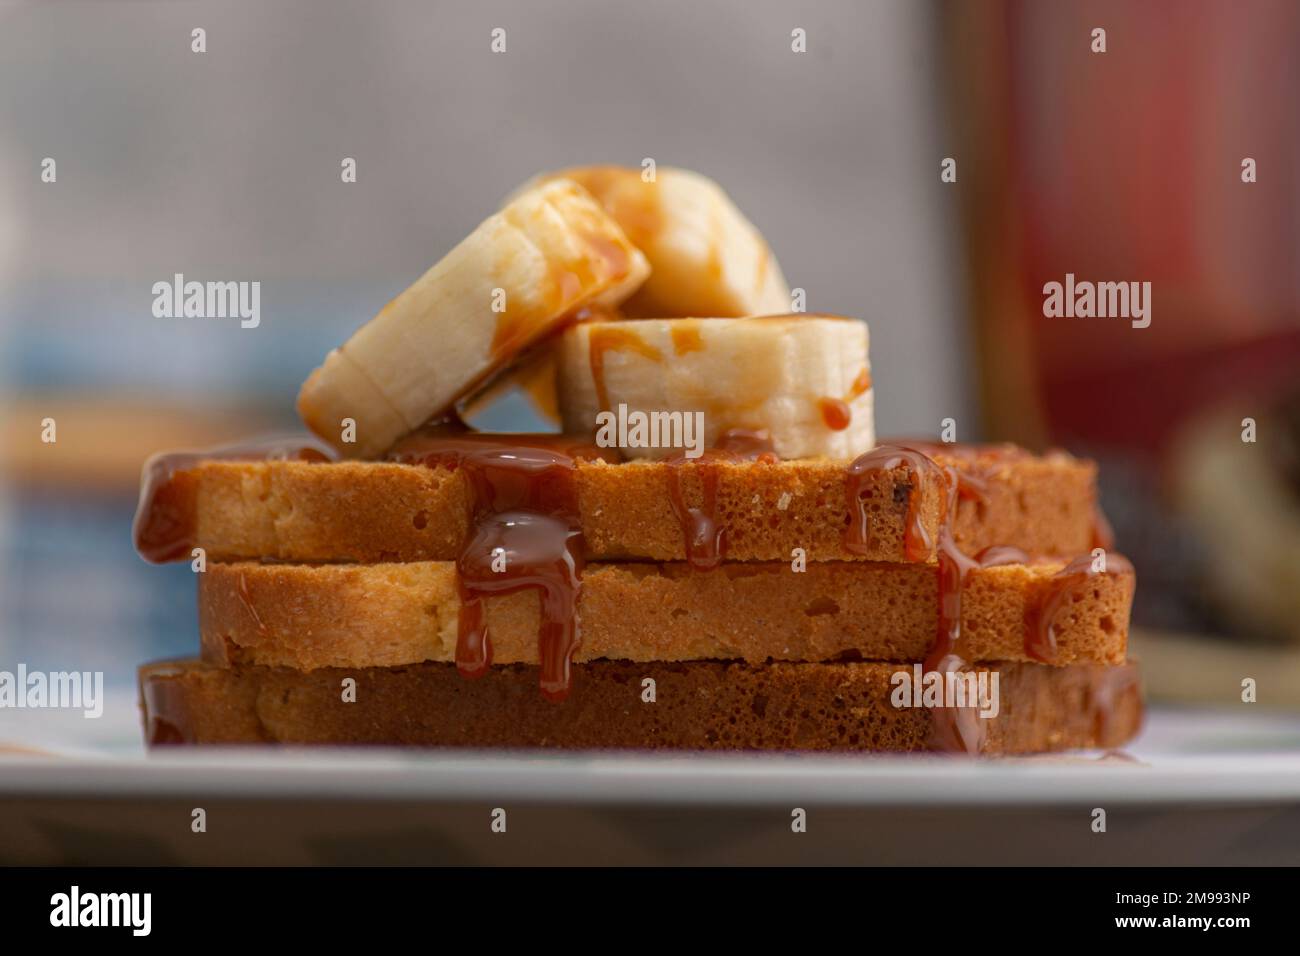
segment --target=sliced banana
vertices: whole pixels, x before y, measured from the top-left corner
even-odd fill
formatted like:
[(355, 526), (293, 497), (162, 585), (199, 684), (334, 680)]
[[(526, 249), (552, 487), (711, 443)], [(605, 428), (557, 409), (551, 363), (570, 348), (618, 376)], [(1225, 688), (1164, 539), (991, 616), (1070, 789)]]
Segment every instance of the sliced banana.
[(653, 181), (645, 182), (640, 169), (615, 166), (574, 167), (539, 177), (533, 183), (563, 176), (586, 187), (621, 225), (631, 242), (645, 253), (653, 274), (621, 308), (630, 317), (699, 316), (747, 316), (788, 312), (791, 308), (790, 291), (779, 266), (763, 236), (741, 212), (717, 183), (691, 170), (658, 167)]
[[(558, 179), (526, 191), (483, 223), (324, 361), (305, 382), (298, 397), (298, 410), (306, 425), (348, 457), (370, 457), (383, 452), (401, 436), (449, 408), (543, 336), (564, 326), (578, 309), (591, 305), (614, 306), (633, 293), (650, 272), (647, 261), (619, 226), (583, 188), (570, 180)], [(344, 430), (346, 418), (356, 423), (351, 432)]]
[[(852, 458), (874, 447), (873, 399), (866, 323), (850, 318), (798, 314), (748, 318), (689, 318), (579, 323), (565, 330), (558, 346), (560, 408), (566, 433), (596, 434), (610, 416), (670, 412), (702, 412), (705, 447), (714, 447), (723, 433), (732, 429), (767, 430), (781, 458)], [(637, 446), (630, 442), (617, 444), (631, 458), (665, 458), (683, 455), (682, 448)]]

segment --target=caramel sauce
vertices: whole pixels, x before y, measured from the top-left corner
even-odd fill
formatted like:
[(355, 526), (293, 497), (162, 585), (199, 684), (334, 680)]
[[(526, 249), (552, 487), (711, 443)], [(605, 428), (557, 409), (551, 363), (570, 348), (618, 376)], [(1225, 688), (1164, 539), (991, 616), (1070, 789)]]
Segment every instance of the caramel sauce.
[(179, 692), (177, 682), (164, 680), (150, 680), (143, 683), (141, 690), (145, 712), (148, 716), (146, 731), (147, 746), (184, 744), (194, 742), (196, 734), (183, 693)]
[(570, 690), (572, 657), (581, 640), (576, 611), (584, 562), (584, 548), (576, 483), (576, 465), (579, 460), (618, 460), (613, 451), (596, 448), (568, 436), (488, 434), (437, 428), (420, 430), (399, 442), (386, 456), (389, 461), (463, 471), (470, 491), (469, 532), (456, 563), (460, 601), (456, 663), (460, 675), (471, 679), (485, 674), (492, 661), (491, 639), (484, 612), (485, 598), (528, 590), (539, 591), (541, 620), (538, 637), (541, 693), (551, 701), (564, 701)]
[(657, 237), (662, 232), (663, 224), (657, 190), (657, 183), (643, 183), (637, 175), (637, 184), (641, 192), (638, 197), (626, 191), (619, 194), (610, 202), (605, 203), (607, 209), (623, 229), (633, 245), (644, 251), (653, 247)]
[[(1139, 681), (1138, 672), (1132, 667), (1108, 667), (1101, 668), (1100, 677), (1094, 685), (1086, 705), (1091, 713), (1093, 724), (1093, 732), (1099, 744), (1104, 743), (1110, 737), (1117, 700), (1128, 693)], [(1114, 754), (1130, 761), (1136, 762), (1131, 756)]]
[(655, 237), (663, 230), (663, 220), (659, 196), (659, 183), (643, 181), (640, 169), (608, 165), (574, 168), (560, 171), (557, 175), (577, 182), (590, 192), (619, 224), (633, 245), (644, 250), (653, 245)]
[(281, 460), (320, 462), (336, 460), (336, 454), (327, 446), (310, 437), (275, 437), (219, 447), (202, 452), (177, 452), (154, 455), (144, 464), (140, 495), (133, 523), (133, 538), (137, 552), (148, 562), (159, 563), (188, 559), (196, 543), (194, 496), (197, 488), (190, 471), (203, 461), (212, 460), (238, 461)]
[[(925, 660), (925, 670), (936, 669), (940, 661), (953, 654), (961, 633), (962, 594), (970, 571), (981, 566), (980, 558), (971, 558), (956, 545), (952, 529), (962, 485), (958, 469), (946, 467), (939, 470), (944, 480), (944, 502), (937, 535), (936, 554), (938, 569), (938, 620), (935, 638)], [(986, 553), (989, 561), (1001, 561), (1005, 555), (1001, 552)]]
[(944, 457), (955, 460), (961, 464), (957, 471), (959, 499), (982, 501), (987, 500), (988, 482), (997, 469), (1005, 465), (1032, 457), (1028, 451), (1012, 444), (967, 444), (936, 442), (925, 439), (902, 439), (900, 443), (931, 458)]
[(562, 318), (553, 323), (554, 313), (566, 303), (576, 300), (584, 287), (577, 274), (559, 266), (552, 264), (548, 272), (547, 287), (543, 304), (540, 308), (527, 309), (507, 298), (504, 310), (495, 314), (495, 325), (489, 353), (491, 365), (497, 366), (506, 362), (536, 338), (548, 331), (557, 331), (568, 323)]
[(1132, 565), (1120, 555), (1109, 554), (1105, 556), (1106, 570), (1100, 573), (1093, 570), (1094, 556), (1090, 553), (1075, 557), (1051, 578), (1035, 606), (1029, 610), (1024, 647), (1025, 654), (1032, 659), (1044, 663), (1053, 663), (1057, 656), (1057, 621), (1072, 599), (1093, 577), (1102, 574), (1126, 573), (1132, 571)]
[(840, 431), (848, 428), (852, 420), (852, 412), (847, 401), (835, 398), (822, 397), (818, 401), (818, 405), (823, 422), (829, 430)]
[(929, 456), (914, 448), (903, 445), (881, 445), (859, 457), (848, 466), (846, 477), (846, 495), (850, 519), (843, 540), (846, 550), (856, 554), (864, 554), (873, 550), (869, 545), (872, 524), (866, 503), (867, 485), (869, 477), (902, 467), (909, 471), (904, 529), (904, 555), (906, 560), (914, 562), (927, 561), (934, 549), (934, 542), (920, 515), (920, 487), (927, 477), (942, 475), (941, 469)]
[[(938, 534), (937, 556), (938, 560), (938, 621), (936, 635), (925, 661), (925, 669), (936, 669), (940, 660), (954, 653), (961, 636), (962, 599), (969, 574), (972, 570), (1025, 562), (1030, 558), (1023, 550), (1009, 546), (995, 546), (985, 549), (973, 558), (967, 555), (955, 544), (950, 521), (945, 521)], [(955, 508), (955, 502), (950, 502), (949, 509)]]
[(508, 358), (503, 354), (499, 366), (489, 370), (477, 385), (471, 386), (456, 406), (467, 419), (474, 419), (500, 401), (509, 390), (515, 389), (525, 395), (536, 410), (547, 420), (558, 424), (561, 418), (558, 401), (555, 346), (569, 326), (589, 322), (622, 320), (623, 316), (618, 309), (594, 303), (588, 303), (558, 320), (525, 347)]
[[(494, 435), (432, 427), (407, 437), (389, 452), (389, 461), (465, 470), (471, 489), (470, 533), (457, 563), (461, 602), (456, 659), (459, 672), (468, 678), (483, 675), (492, 662), (492, 649), (483, 607), (484, 598), (533, 588), (541, 592), (542, 623), (538, 638), (542, 693), (551, 700), (563, 700), (569, 691), (571, 658), (582, 638), (575, 618), (584, 554), (575, 478), (577, 460), (618, 461), (616, 449), (599, 449), (567, 436), (529, 435)], [(767, 433), (732, 429), (698, 459), (668, 459), (669, 501), (683, 533), (687, 560), (695, 570), (715, 568), (725, 557), (726, 533), (716, 514), (720, 464), (727, 462), (776, 462)], [(700, 479), (700, 502), (688, 504), (682, 481), (686, 472)], [(494, 555), (506, 557), (505, 571), (492, 570)]]
[[(766, 464), (778, 461), (770, 436), (764, 431), (732, 429), (721, 434), (715, 447), (707, 450), (697, 459), (687, 459), (683, 456), (667, 459), (669, 499), (674, 515), (683, 533), (686, 560), (694, 570), (710, 570), (717, 567), (726, 557), (726, 528), (717, 518), (717, 495), (722, 463), (750, 461)], [(687, 504), (683, 486), (684, 472), (697, 476), (700, 484), (700, 502), (698, 506)]]
[(869, 369), (865, 366), (858, 374), (844, 398), (825, 397), (818, 399), (818, 406), (822, 420), (828, 429), (834, 431), (841, 431), (849, 427), (852, 421), (851, 403), (871, 388), (872, 381)]
[[(871, 519), (865, 498), (869, 476), (905, 467), (909, 474), (904, 525), (904, 558), (910, 562), (926, 562), (933, 551), (937, 560), (937, 622), (935, 638), (923, 663), (923, 671), (947, 671), (964, 665), (955, 652), (961, 637), (962, 595), (971, 570), (1029, 561), (1027, 553), (1011, 546), (992, 546), (971, 558), (956, 545), (952, 529), (959, 500), (985, 500), (989, 472), (1002, 463), (1029, 455), (1015, 446), (968, 446), (909, 440), (908, 444), (882, 445), (858, 458), (848, 468), (846, 491), (850, 515), (843, 542), (847, 550), (860, 554), (869, 551)], [(1091, 573), (1092, 558), (1090, 554), (1072, 562), (1054, 576), (1040, 606), (1032, 612), (1025, 636), (1025, 653), (1036, 661), (1051, 662), (1056, 655), (1054, 621), (1072, 593)], [(932, 748), (939, 750), (978, 753), (985, 729), (972, 708), (938, 708), (934, 713)], [(933, 540), (920, 515), (921, 488), (925, 481), (938, 482), (943, 492), (937, 533)], [(930, 455), (941, 454), (960, 461), (961, 467), (938, 464)], [(1108, 555), (1108, 571), (1129, 566), (1121, 557)]]
[[(545, 333), (559, 331), (574, 321), (582, 298), (590, 298), (628, 275), (631, 265), (631, 255), (624, 245), (597, 231), (601, 226), (593, 221), (589, 230), (576, 230), (579, 249), (564, 260), (547, 259), (546, 274), (540, 289), (540, 302), (530, 308), (521, 307), (516, 297), (508, 297), (503, 311), (495, 314), (495, 324), (490, 350), (490, 361), (493, 366), (500, 366), (533, 341)], [(518, 222), (511, 219), (513, 225), (522, 228)]]
[(701, 351), (705, 348), (702, 336), (701, 324), (698, 320), (693, 322), (677, 322), (672, 324), (670, 333), (675, 355), (680, 357), (689, 353)]
[[(978, 756), (982, 749), (986, 738), (986, 721), (980, 717), (977, 708), (972, 706), (962, 707), (939, 706), (933, 709), (929, 745), (931, 750), (943, 753)], [(942, 674), (959, 671), (965, 666), (965, 662), (957, 655), (949, 655), (937, 661), (933, 666), (925, 665), (925, 671), (936, 671)]]
[(818, 399), (818, 406), (823, 423), (831, 431), (841, 431), (849, 427), (852, 421), (852, 412), (851, 403), (871, 388), (872, 382), (869, 369), (865, 366), (858, 374), (844, 398), (824, 397)]
[(598, 410), (610, 410), (605, 378), (605, 353), (609, 351), (631, 351), (657, 363), (664, 359), (658, 349), (644, 341), (635, 331), (616, 325), (602, 325), (591, 330), (588, 343), (590, 368), (596, 393)]
[(984, 549), (974, 558), (980, 568), (988, 568), (1013, 564), (1025, 564), (1031, 560), (1030, 555), (1021, 549), (1013, 546), (1003, 545), (994, 545)]
[[(970, 570), (1029, 560), (1024, 551), (1004, 546), (989, 548), (973, 559), (956, 545), (952, 530), (959, 499), (981, 500), (987, 496), (987, 476), (980, 470), (980, 463), (996, 464), (1026, 456), (1027, 452), (1014, 446), (967, 446), (915, 441), (904, 445), (883, 445), (861, 457), (850, 466), (847, 486), (850, 520), (845, 536), (845, 548), (856, 553), (865, 553), (870, 532), (870, 520), (863, 497), (867, 476), (905, 466), (910, 473), (905, 520), (904, 555), (907, 561), (927, 561), (932, 551), (937, 558), (938, 622), (936, 637), (924, 662), (929, 670), (954, 652), (961, 635), (961, 598)], [(1092, 559), (1090, 554), (1078, 559), (1053, 578), (1053, 584), (1026, 633), (1026, 654), (1036, 660), (1051, 661), (1056, 654), (1053, 622), (1063, 602), (1090, 571)], [(937, 536), (933, 545), (919, 513), (920, 488), (925, 480), (937, 481), (944, 490)], [(963, 467), (941, 466), (927, 452), (947, 455), (961, 461)], [(1123, 559), (1112, 555), (1109, 560), (1127, 564)]]
[(618, 277), (625, 276), (629, 271), (631, 259), (627, 249), (619, 243), (604, 236), (591, 233), (583, 237), (589, 248), (601, 259), (604, 270), (611, 276)]

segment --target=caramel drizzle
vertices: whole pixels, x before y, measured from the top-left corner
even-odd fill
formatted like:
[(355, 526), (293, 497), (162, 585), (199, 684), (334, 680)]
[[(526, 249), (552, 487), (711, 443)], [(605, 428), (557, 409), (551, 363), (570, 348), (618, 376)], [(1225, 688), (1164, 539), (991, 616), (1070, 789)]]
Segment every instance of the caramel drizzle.
[(386, 456), (391, 461), (463, 471), (469, 488), (469, 532), (457, 560), (459, 605), (456, 665), (463, 678), (484, 676), (492, 664), (492, 644), (484, 606), (485, 599), (531, 589), (540, 592), (540, 622), (538, 641), (541, 692), (549, 701), (563, 701), (571, 690), (571, 662), (581, 640), (577, 611), (585, 553), (576, 482), (577, 460), (617, 460), (607, 452), (563, 436), (479, 434), (436, 428), (422, 430), (400, 441)]
[(1057, 658), (1057, 630), (1060, 616), (1073, 596), (1094, 577), (1132, 571), (1132, 565), (1122, 556), (1106, 553), (1105, 558), (1105, 572), (1095, 571), (1093, 566), (1097, 559), (1089, 553), (1074, 558), (1051, 577), (1037, 602), (1029, 611), (1024, 646), (1025, 654), (1032, 659), (1044, 663), (1054, 663)]
[(633, 331), (614, 325), (602, 325), (591, 329), (588, 340), (588, 360), (595, 390), (598, 410), (602, 411), (609, 410), (609, 400), (605, 375), (605, 354), (609, 351), (632, 351), (652, 361), (661, 362), (663, 358), (662, 354)]
[[(1117, 702), (1129, 694), (1140, 681), (1136, 669), (1130, 666), (1102, 668), (1098, 681), (1094, 684), (1087, 703), (1093, 720), (1093, 732), (1097, 746), (1107, 746), (1110, 742)], [(1142, 706), (1139, 697), (1138, 706)]]
[(588, 299), (626, 277), (632, 264), (629, 252), (616, 241), (592, 231), (578, 232), (578, 248), (562, 261), (548, 260), (541, 305), (526, 309), (509, 300), (503, 310), (497, 314), (490, 350), (492, 366), (500, 366), (510, 356), (547, 332), (555, 332), (575, 322), (584, 297)]
[(910, 562), (926, 562), (934, 550), (934, 541), (921, 516), (921, 485), (927, 476), (943, 474), (938, 465), (924, 453), (905, 445), (881, 445), (859, 457), (847, 467), (846, 495), (850, 519), (843, 538), (844, 549), (856, 554), (872, 553), (871, 520), (867, 507), (868, 481), (873, 476), (902, 467), (907, 469), (909, 476), (904, 523), (904, 558)]
[(155, 679), (142, 682), (141, 691), (144, 712), (147, 716), (146, 734), (148, 746), (176, 745), (197, 742), (197, 735), (190, 709), (180, 688), (179, 682)]
[[(749, 461), (768, 464), (778, 461), (770, 435), (765, 431), (731, 429), (720, 435), (716, 446), (694, 460), (682, 456), (666, 459), (670, 506), (683, 533), (685, 558), (693, 570), (704, 571), (716, 568), (726, 557), (726, 527), (717, 518), (717, 497), (722, 464)], [(683, 473), (688, 471), (698, 477), (700, 484), (700, 505), (687, 504), (683, 486)]]
[[(858, 554), (871, 553), (871, 520), (866, 500), (869, 477), (904, 467), (908, 472), (903, 549), (907, 562), (926, 562), (933, 552), (936, 558), (937, 623), (935, 637), (923, 662), (923, 672), (948, 672), (965, 666), (955, 649), (961, 637), (963, 592), (971, 570), (1027, 561), (1029, 557), (1021, 549), (996, 545), (971, 558), (956, 544), (953, 527), (960, 500), (983, 500), (987, 495), (987, 476), (975, 465), (981, 455), (997, 459), (1014, 451), (981, 449), (913, 441), (905, 445), (882, 445), (858, 458), (849, 466), (846, 487), (850, 518), (844, 537), (845, 549)], [(933, 711), (931, 748), (943, 752), (979, 753), (987, 730), (973, 708), (940, 707)], [(937, 483), (942, 491), (937, 533), (932, 538), (921, 514), (922, 487), (926, 482)], [(950, 453), (963, 461), (963, 467), (941, 466), (922, 449)]]
[[(976, 756), (982, 751), (986, 737), (985, 723), (974, 706), (961, 707), (942, 706), (933, 708), (929, 748), (942, 753)], [(923, 672), (935, 671), (942, 675), (961, 670), (966, 663), (956, 655), (947, 655), (933, 666), (923, 665)]]
[(268, 438), (223, 446), (200, 452), (174, 452), (155, 455), (146, 461), (142, 473), (141, 490), (133, 523), (133, 539), (137, 552), (149, 563), (162, 563), (188, 559), (197, 543), (196, 537), (193, 478), (188, 473), (203, 461), (300, 461), (314, 463), (336, 460), (336, 454), (332, 449), (308, 436), (273, 436)]
[[(1013, 445), (973, 446), (908, 439), (902, 442), (879, 445), (854, 461), (847, 469), (846, 494), (849, 510), (849, 521), (843, 540), (845, 549), (855, 554), (869, 554), (875, 551), (866, 499), (870, 477), (902, 467), (909, 471), (904, 534), (904, 559), (911, 562), (927, 561), (935, 551), (935, 543), (920, 514), (922, 485), (927, 482), (937, 483), (943, 491), (938, 533), (951, 532), (956, 510), (953, 492), (962, 500), (984, 500), (987, 496), (987, 483), (990, 466), (1027, 457), (1029, 453)], [(962, 467), (940, 466), (931, 456), (937, 454), (957, 459)]]
[(818, 399), (818, 406), (823, 422), (828, 429), (836, 431), (847, 429), (852, 421), (852, 412), (851, 403), (871, 388), (872, 382), (869, 368), (864, 366), (855, 378), (847, 395), (843, 398), (825, 397)]
[(840, 431), (848, 428), (852, 421), (852, 411), (848, 403), (841, 399), (828, 397), (818, 398), (818, 405), (822, 420), (826, 427), (833, 431)]
[(575, 180), (592, 194), (618, 223), (634, 246), (644, 249), (652, 245), (656, 236), (664, 228), (658, 181), (645, 182), (640, 169), (606, 165), (570, 168), (559, 171), (556, 176)]
[[(856, 553), (869, 553), (870, 519), (864, 498), (868, 476), (902, 467), (909, 471), (903, 557), (910, 562), (926, 561), (933, 552), (938, 560), (939, 596), (939, 623), (935, 641), (927, 657), (927, 668), (933, 668), (952, 652), (960, 638), (961, 593), (971, 569), (1029, 561), (1029, 556), (1019, 549), (1005, 546), (989, 547), (973, 558), (965, 554), (954, 541), (953, 526), (959, 500), (981, 500), (987, 496), (987, 476), (977, 466), (981, 459), (1000, 461), (1022, 457), (1028, 454), (1014, 446), (982, 447), (913, 442), (904, 445), (881, 445), (850, 464), (847, 491), (851, 515), (844, 542), (846, 549)], [(1053, 577), (1026, 633), (1026, 654), (1036, 660), (1050, 662), (1055, 658), (1055, 621), (1065, 601), (1082, 582), (1092, 575), (1092, 554), (1077, 557)], [(944, 490), (935, 544), (921, 517), (919, 500), (924, 481), (937, 481)], [(1109, 547), (1114, 540), (1100, 508), (1095, 508), (1093, 538), (1096, 547)], [(962, 461), (962, 469), (937, 464), (922, 448), (947, 454)], [(1107, 574), (1132, 568), (1120, 555), (1107, 555)]]
[(701, 324), (702, 320), (688, 321), (679, 321), (671, 326), (670, 334), (675, 355), (682, 356), (692, 352), (703, 351), (705, 347), (703, 339)]

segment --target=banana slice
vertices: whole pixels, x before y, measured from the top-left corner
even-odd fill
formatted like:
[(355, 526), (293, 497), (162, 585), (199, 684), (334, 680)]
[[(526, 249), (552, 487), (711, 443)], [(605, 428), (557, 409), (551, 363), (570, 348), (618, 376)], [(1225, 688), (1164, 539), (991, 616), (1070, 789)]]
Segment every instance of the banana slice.
[(564, 176), (585, 186), (620, 224), (633, 244), (644, 252), (653, 270), (649, 279), (621, 308), (629, 317), (698, 316), (748, 316), (787, 312), (791, 307), (790, 290), (776, 260), (759, 231), (744, 216), (717, 183), (690, 170), (662, 167), (656, 170), (655, 182), (644, 182), (639, 169), (615, 166), (577, 167), (539, 177), (535, 182)]
[[(800, 314), (749, 318), (691, 318), (579, 323), (565, 330), (558, 347), (560, 409), (566, 433), (594, 434), (613, 417), (615, 421), (658, 412), (703, 412), (704, 447), (714, 447), (723, 433), (732, 429), (767, 430), (781, 458), (829, 457), (850, 459), (874, 446), (873, 402), (866, 323), (849, 318)], [(683, 455), (681, 447), (643, 447), (634, 442), (635, 430), (629, 427), (617, 444), (628, 458), (663, 458)]]
[[(578, 309), (592, 305), (615, 306), (633, 292), (649, 274), (649, 264), (619, 226), (580, 185), (559, 178), (525, 192), (483, 223), (323, 362), (304, 383), (298, 398), (298, 412), (311, 429), (347, 457), (371, 457), (384, 451), (404, 434), (449, 408), (543, 336), (564, 326)], [(354, 441), (344, 441), (343, 419), (355, 421)]]

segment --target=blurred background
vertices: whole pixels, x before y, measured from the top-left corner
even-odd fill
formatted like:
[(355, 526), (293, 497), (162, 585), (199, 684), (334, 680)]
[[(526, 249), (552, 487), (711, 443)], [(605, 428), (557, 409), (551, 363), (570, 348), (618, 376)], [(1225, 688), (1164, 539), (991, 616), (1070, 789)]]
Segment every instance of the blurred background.
[[(471, 230), (514, 187), (538, 171), (580, 163), (656, 163), (696, 169), (720, 181), (770, 241), (792, 286), (806, 288), (808, 309), (858, 315), (870, 322), (879, 434), (932, 435), (951, 416), (961, 437), (1063, 447), (1101, 461), (1104, 504), (1139, 574), (1135, 645), (1156, 698), (1236, 703), (1242, 676), (1272, 677), (1263, 705), (1300, 707), (1300, 10), (1289, 0), (1146, 2), (635, 2), (362, 3), (281, 0), (271, 3), (69, 2), (0, 7), (0, 668), (99, 669), (127, 689), (141, 660), (195, 653), (194, 579), (187, 565), (150, 568), (134, 555), (129, 532), (141, 463), (149, 453), (297, 426), (292, 403), (300, 382), (322, 357)], [(1043, 284), (1069, 273), (1090, 281), (1151, 281), (1152, 326), (1134, 330), (1126, 320), (1043, 318)], [(153, 317), (151, 285), (173, 277), (262, 282), (261, 323)], [(496, 426), (521, 425), (522, 402), (498, 409)], [(492, 28), (507, 29), (507, 53), (489, 51)], [(58, 443), (40, 442), (42, 419), (56, 419)], [(791, 53), (793, 28), (807, 30), (807, 54)], [(356, 159), (357, 183), (340, 182), (343, 158)], [(191, 53), (192, 29), (206, 30), (206, 53)], [(940, 181), (943, 159), (956, 159), (956, 182)], [(56, 160), (57, 182), (42, 182), (44, 159)], [(1092, 52), (1094, 28), (1106, 30), (1106, 52)], [(1242, 442), (1243, 418), (1256, 422), (1256, 442)], [(1244, 159), (1254, 159), (1256, 182), (1242, 182)]]

